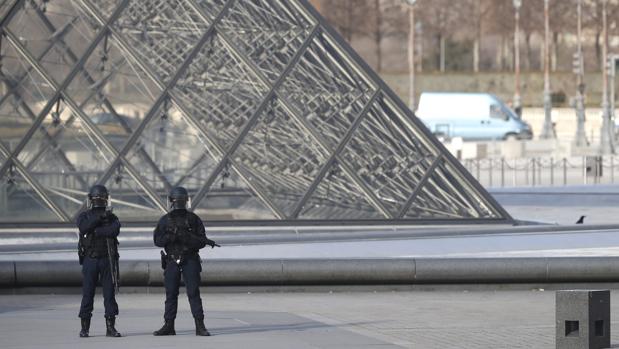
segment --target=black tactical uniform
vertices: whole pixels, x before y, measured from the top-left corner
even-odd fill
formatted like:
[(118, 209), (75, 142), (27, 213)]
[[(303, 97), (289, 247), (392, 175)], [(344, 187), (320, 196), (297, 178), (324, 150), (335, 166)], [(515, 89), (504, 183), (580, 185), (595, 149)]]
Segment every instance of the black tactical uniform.
[(78, 255), (82, 266), (83, 284), (82, 300), (79, 315), (82, 327), (79, 337), (89, 337), (90, 320), (92, 315), (95, 290), (99, 280), (103, 290), (106, 325), (106, 336), (117, 337), (122, 336), (115, 330), (115, 317), (118, 313), (118, 307), (115, 297), (115, 287), (113, 283), (113, 274), (117, 272), (118, 258), (117, 239), (120, 229), (120, 223), (117, 217), (107, 208), (108, 194), (107, 189), (101, 185), (94, 185), (89, 192), (89, 209), (81, 213), (76, 220), (79, 231)]
[(165, 323), (161, 329), (152, 333), (157, 336), (164, 335), (175, 335), (174, 322), (176, 317), (181, 274), (185, 283), (188, 298), (196, 326), (196, 335), (208, 336), (210, 335), (204, 325), (204, 313), (199, 289), (200, 281), (201, 263), (198, 251), (207, 245), (220, 246), (206, 237), (204, 225), (199, 217), (186, 209), (188, 194), (184, 188), (178, 187), (172, 190), (169, 197), (172, 211), (161, 218), (154, 232), (154, 245), (165, 248), (165, 255), (162, 255), (162, 266), (164, 270), (164, 281), (166, 292), (164, 319)]

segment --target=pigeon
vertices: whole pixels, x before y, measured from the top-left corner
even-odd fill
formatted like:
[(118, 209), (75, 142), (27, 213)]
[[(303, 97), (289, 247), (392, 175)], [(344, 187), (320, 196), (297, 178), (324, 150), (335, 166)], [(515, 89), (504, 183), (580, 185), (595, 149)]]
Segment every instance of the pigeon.
[(584, 222), (584, 218), (587, 216), (583, 215), (582, 215), (575, 224), (583, 224)]

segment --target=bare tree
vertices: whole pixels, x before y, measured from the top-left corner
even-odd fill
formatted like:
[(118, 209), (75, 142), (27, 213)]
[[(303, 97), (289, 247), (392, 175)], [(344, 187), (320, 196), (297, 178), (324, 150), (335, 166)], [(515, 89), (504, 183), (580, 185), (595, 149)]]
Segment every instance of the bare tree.
[[(524, 64), (525, 69), (530, 70), (533, 68), (532, 59), (533, 61), (532, 42), (531, 44), (532, 36), (538, 32), (542, 38), (544, 34), (544, 19), (543, 15), (544, 7), (544, 0), (523, 0), (521, 10), (521, 16), (520, 27), (524, 35), (524, 43), (525, 47)], [(541, 70), (543, 68), (540, 60), (537, 68)], [(541, 47), (540, 51), (544, 49)]]
[(365, 3), (363, 3), (359, 6), (362, 1), (356, 0), (325, 0), (322, 5), (323, 15), (329, 22), (342, 36), (346, 40), (351, 43), (354, 37), (363, 33), (362, 27), (361, 23), (365, 22), (366, 18), (365, 7)]
[(461, 15), (465, 12), (470, 9), (469, 3), (465, 1), (434, 0), (422, 2), (418, 8), (425, 31), (433, 36), (436, 46), (436, 66), (441, 72), (445, 72), (446, 62), (446, 43), (447, 39), (451, 38), (454, 32), (463, 29), (463, 21)]
[(372, 21), (367, 21), (366, 32), (373, 40), (374, 44), (376, 59), (376, 70), (381, 73), (383, 66), (383, 42), (386, 38), (398, 36), (405, 39), (406, 29), (406, 22), (403, 9), (403, 4), (402, 0), (358, 0), (359, 3), (366, 1), (365, 7), (366, 13), (370, 13), (374, 16)]
[(496, 67), (500, 70), (506, 70), (509, 53), (508, 48), (508, 44), (513, 36), (514, 28), (514, 9), (512, 4), (512, 0), (493, 0), (491, 5), (488, 10), (489, 12), (485, 24), (487, 31), (492, 33), (499, 38), (499, 44), (496, 50)]

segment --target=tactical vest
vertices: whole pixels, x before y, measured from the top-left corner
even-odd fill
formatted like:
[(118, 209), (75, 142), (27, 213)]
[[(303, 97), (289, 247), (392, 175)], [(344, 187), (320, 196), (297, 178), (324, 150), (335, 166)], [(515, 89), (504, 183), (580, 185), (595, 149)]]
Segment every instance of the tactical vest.
[[(107, 238), (98, 236), (96, 236), (93, 228), (93, 231), (89, 232), (86, 237), (82, 237), (85, 250), (85, 255), (92, 258), (102, 258), (108, 256), (108, 247)], [(116, 253), (118, 241), (115, 237), (110, 242), (110, 247), (114, 254), (118, 254)]]
[(182, 215), (168, 215), (168, 221), (166, 227), (166, 234), (172, 235), (176, 235), (177, 239), (173, 242), (166, 244), (165, 249), (166, 253), (173, 259), (178, 259), (182, 256), (187, 256), (198, 252), (190, 250), (185, 246), (179, 237), (186, 235), (193, 234), (193, 230), (189, 222), (189, 214), (187, 213)]

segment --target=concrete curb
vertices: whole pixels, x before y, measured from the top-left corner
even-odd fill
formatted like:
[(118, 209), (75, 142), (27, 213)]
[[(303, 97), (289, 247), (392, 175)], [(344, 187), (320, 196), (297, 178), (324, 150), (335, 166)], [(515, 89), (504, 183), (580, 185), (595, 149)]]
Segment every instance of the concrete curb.
[[(336, 259), (271, 259), (207, 260), (203, 262), (202, 284), (214, 286), (255, 286), (268, 285), (272, 286), (311, 285), (395, 285), (418, 284), (472, 284), (495, 283), (556, 283), (579, 282), (619, 282), (619, 257), (558, 257), (554, 258), (470, 258), (448, 259), (426, 258)], [(60, 287), (81, 285), (81, 270), (77, 261), (19, 261), (15, 262), (0, 262), (0, 288), (31, 287)], [(159, 261), (121, 261), (121, 285), (126, 286), (162, 286), (163, 276)]]

